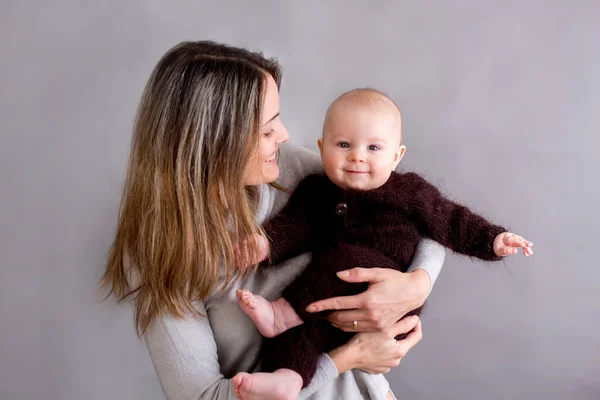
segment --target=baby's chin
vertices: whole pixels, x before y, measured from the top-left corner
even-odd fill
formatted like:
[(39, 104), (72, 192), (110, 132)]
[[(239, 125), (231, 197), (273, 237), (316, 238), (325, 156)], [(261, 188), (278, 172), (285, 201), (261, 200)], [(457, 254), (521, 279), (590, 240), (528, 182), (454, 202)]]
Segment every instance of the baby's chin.
[(389, 178), (389, 175), (388, 178), (382, 181), (380, 180), (375, 180), (371, 179), (367, 180), (355, 179), (357, 180), (339, 179), (329, 179), (335, 184), (339, 187), (346, 190), (367, 191), (377, 189), (385, 184)]
[(383, 185), (378, 184), (374, 184), (372, 185), (352, 185), (347, 187), (347, 189), (351, 190), (362, 191), (367, 191), (376, 189), (382, 186)]
[(382, 186), (383, 184), (384, 183), (374, 182), (344, 182), (342, 183), (336, 183), (337, 185), (338, 186), (344, 189), (351, 190), (362, 191), (366, 191), (376, 189)]

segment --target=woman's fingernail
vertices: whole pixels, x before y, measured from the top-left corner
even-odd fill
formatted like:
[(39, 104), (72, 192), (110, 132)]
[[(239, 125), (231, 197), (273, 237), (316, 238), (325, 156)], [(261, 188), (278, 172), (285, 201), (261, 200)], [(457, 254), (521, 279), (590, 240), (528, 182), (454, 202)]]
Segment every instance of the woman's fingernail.
[(306, 311), (309, 312), (314, 312), (316, 309), (316, 307), (312, 306), (308, 306), (310, 307), (307, 307)]
[(340, 277), (347, 277), (351, 274), (350, 273), (349, 271), (341, 271), (336, 274)]
[(418, 317), (413, 315), (413, 316), (410, 317), (411, 324), (412, 323), (416, 323), (418, 321)]

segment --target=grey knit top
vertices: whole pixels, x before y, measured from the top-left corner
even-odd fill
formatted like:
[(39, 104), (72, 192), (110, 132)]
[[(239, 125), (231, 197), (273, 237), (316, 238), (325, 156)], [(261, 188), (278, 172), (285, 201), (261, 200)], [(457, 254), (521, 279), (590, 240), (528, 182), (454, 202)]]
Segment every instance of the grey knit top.
[[(235, 294), (237, 288), (246, 288), (271, 300), (278, 298), (284, 287), (298, 275), (310, 259), (307, 253), (281, 264), (258, 272), (223, 292), (215, 293), (204, 301), (196, 304), (197, 310), (208, 317), (179, 319), (168, 316), (157, 318), (148, 327), (144, 339), (164, 393), (168, 400), (235, 399), (230, 379), (239, 371), (257, 371), (260, 367), (258, 356), (262, 338), (251, 320), (239, 309)], [(324, 353), (319, 362), (318, 370), (310, 384), (301, 393), (300, 398), (315, 400), (350, 399), (385, 399), (390, 386), (383, 375), (372, 375), (359, 370), (352, 370), (339, 375), (334, 362)], [(322, 168), (318, 154), (291, 144), (285, 144), (281, 148), (279, 184), (290, 191), (308, 174), (320, 172)], [(432, 241), (425, 239), (420, 242), (410, 270), (422, 268), (428, 272), (433, 283), (439, 274), (446, 253), (442, 246)], [(259, 187), (260, 199), (257, 220), (261, 222), (280, 209), (286, 202), (289, 191), (281, 192), (268, 185)]]

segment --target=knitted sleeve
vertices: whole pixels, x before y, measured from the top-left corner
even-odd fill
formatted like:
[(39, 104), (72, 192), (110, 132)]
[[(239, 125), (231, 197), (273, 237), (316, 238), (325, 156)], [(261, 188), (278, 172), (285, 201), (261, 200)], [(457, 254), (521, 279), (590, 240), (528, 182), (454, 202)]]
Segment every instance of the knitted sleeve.
[(269, 239), (270, 245), (270, 259), (266, 260), (261, 265), (273, 265), (306, 252), (310, 250), (311, 245), (310, 213), (311, 209), (310, 204), (311, 195), (315, 196), (314, 176), (310, 176), (301, 181), (290, 197), (288, 202), (279, 213), (265, 223), (263, 227)]
[(436, 241), (458, 253), (490, 261), (502, 259), (493, 252), (493, 240), (499, 234), (507, 230), (503, 227), (492, 224), (482, 217), (474, 213), (468, 208), (443, 197), (439, 190), (415, 173), (406, 173), (402, 181), (405, 188), (410, 188), (407, 194), (409, 213), (421, 234)]

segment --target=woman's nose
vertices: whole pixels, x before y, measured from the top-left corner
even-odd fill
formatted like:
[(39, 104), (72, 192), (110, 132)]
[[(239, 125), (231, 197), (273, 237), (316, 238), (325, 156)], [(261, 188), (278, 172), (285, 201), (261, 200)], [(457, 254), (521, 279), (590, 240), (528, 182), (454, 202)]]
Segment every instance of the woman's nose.
[(277, 144), (283, 143), (288, 141), (290, 136), (289, 137), (289, 133), (285, 127), (286, 126), (282, 126), (282, 129), (279, 130), (279, 134), (276, 141)]

